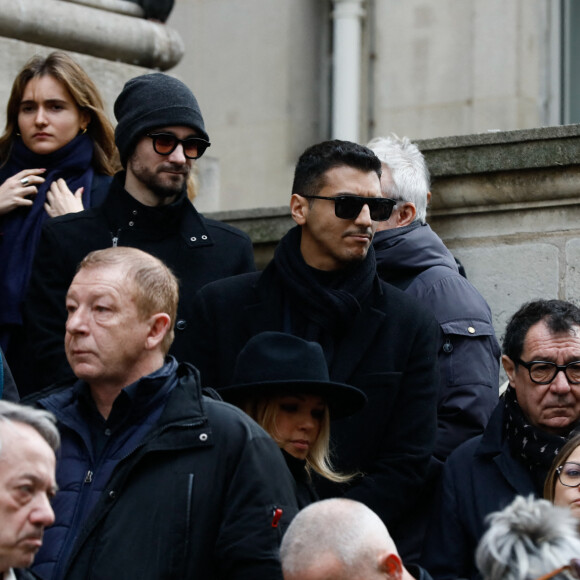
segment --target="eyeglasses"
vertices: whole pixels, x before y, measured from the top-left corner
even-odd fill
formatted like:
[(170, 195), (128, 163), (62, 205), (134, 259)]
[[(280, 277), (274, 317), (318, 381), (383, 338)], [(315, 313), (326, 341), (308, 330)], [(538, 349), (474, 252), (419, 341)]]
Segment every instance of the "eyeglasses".
[(365, 205), (369, 206), (370, 216), (373, 221), (385, 221), (390, 218), (393, 209), (397, 202), (393, 199), (378, 197), (367, 197), (351, 195), (338, 195), (333, 197), (299, 194), (303, 197), (309, 199), (319, 199), (333, 201), (335, 204), (335, 216), (339, 218), (352, 220), (357, 218)]
[(569, 383), (574, 384), (580, 384), (580, 361), (573, 361), (565, 365), (557, 365), (556, 363), (545, 361), (534, 361), (526, 362), (517, 358), (517, 363), (521, 365), (528, 370), (531, 379), (534, 383), (541, 384), (548, 384), (552, 382), (560, 371), (563, 371)]
[(580, 579), (580, 559), (572, 559), (568, 564), (556, 569), (549, 573), (537, 578), (537, 580), (549, 580), (554, 577), (567, 570), (574, 578)]
[(578, 487), (580, 484), (580, 464), (571, 462), (567, 462), (557, 468), (556, 471), (558, 475), (558, 478), (561, 484), (567, 487)]
[(184, 139), (180, 139), (170, 133), (152, 133), (145, 135), (152, 139), (155, 152), (161, 155), (166, 156), (170, 155), (176, 148), (178, 144), (182, 145), (183, 151), (186, 158), (191, 159), (199, 159), (211, 144), (210, 142), (204, 139), (196, 137), (191, 137)]

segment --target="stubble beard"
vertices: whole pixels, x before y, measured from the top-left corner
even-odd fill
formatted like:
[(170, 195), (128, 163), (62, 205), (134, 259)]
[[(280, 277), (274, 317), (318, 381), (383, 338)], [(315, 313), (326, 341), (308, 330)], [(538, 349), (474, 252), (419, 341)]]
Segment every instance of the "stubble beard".
[[(159, 166), (154, 173), (147, 168), (141, 167), (139, 172), (136, 176), (154, 195), (160, 199), (165, 199), (178, 196), (183, 192), (186, 187), (189, 174), (189, 168), (178, 167), (168, 164)], [(164, 172), (167, 169), (174, 171), (184, 171), (180, 174), (173, 174)]]

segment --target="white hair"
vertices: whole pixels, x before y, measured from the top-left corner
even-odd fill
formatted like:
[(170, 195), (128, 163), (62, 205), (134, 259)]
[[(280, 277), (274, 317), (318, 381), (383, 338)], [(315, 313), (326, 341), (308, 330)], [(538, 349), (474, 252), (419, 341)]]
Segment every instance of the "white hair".
[(334, 498), (313, 503), (301, 510), (291, 523), (283, 538), (280, 551), (282, 567), (285, 574), (297, 575), (307, 570), (317, 562), (322, 555), (332, 555), (348, 569), (355, 568), (359, 571), (366, 565), (372, 565), (375, 561), (377, 554), (386, 550), (396, 553), (396, 547), (381, 519), (365, 505), (359, 502), (342, 498)]
[[(22, 423), (30, 426), (36, 430), (39, 434), (56, 453), (60, 443), (60, 437), (59, 432), (55, 424), (55, 417), (50, 412), (2, 400), (0, 400), (0, 423)], [(0, 437), (0, 455), (2, 448), (2, 442)]]
[[(503, 510), (490, 514), (487, 519), (491, 525), (480, 541), (476, 553), (476, 562), (484, 580), (522, 580), (539, 577), (569, 563), (571, 559), (580, 557), (580, 538), (577, 532), (577, 521), (566, 508), (557, 507), (543, 499), (526, 498), (519, 496)], [(570, 574), (564, 571), (554, 578), (573, 578)]]
[(393, 199), (411, 202), (416, 206), (416, 215), (415, 219), (424, 223), (426, 219), (427, 205), (427, 199), (430, 188), (430, 177), (426, 162), (418, 147), (406, 137), (400, 138), (392, 132), (388, 137), (377, 137), (371, 140), (367, 145), (390, 171), (393, 184), (390, 190), (383, 189), (383, 195)]

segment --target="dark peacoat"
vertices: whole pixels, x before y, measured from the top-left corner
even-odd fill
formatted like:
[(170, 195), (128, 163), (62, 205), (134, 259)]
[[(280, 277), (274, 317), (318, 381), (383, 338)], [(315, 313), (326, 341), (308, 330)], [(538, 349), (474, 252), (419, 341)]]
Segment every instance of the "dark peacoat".
[(29, 363), (32, 373), (28, 384), (18, 384), (22, 396), (72, 375), (64, 353), (64, 328), (66, 319), (65, 296), (79, 263), (89, 252), (117, 245), (139, 248), (159, 258), (170, 267), (180, 282), (180, 299), (175, 330), (175, 339), (170, 352), (180, 361), (190, 361), (188, 345), (191, 339), (191, 300), (196, 291), (210, 281), (255, 270), (252, 242), (246, 234), (237, 229), (199, 214), (184, 193), (178, 200), (168, 206), (150, 207), (143, 205), (124, 190), (125, 173), (121, 172), (115, 176), (108, 196), (101, 206), (50, 220), (45, 224), (36, 256), (25, 306), (26, 333), (29, 346)]
[(537, 488), (529, 468), (519, 459), (513, 456), (503, 434), (504, 426), (504, 403), (502, 399), (496, 407), (483, 434), (472, 439), (459, 446), (448, 458), (443, 469), (443, 480), (437, 496), (435, 511), (427, 534), (422, 558), (422, 562), (435, 580), (448, 580), (460, 578), (471, 579), (480, 578), (475, 563), (474, 552), (486, 528), (486, 516), (505, 507), (518, 495), (542, 497), (542, 490)]
[[(369, 400), (363, 411), (351, 417), (332, 422), (331, 434), (337, 468), (346, 471), (360, 470), (367, 475), (345, 490), (333, 484), (318, 489), (323, 497), (343, 494), (363, 502), (380, 515), (389, 526), (403, 516), (410, 503), (415, 501), (417, 487), (422, 483), (435, 440), (437, 391), (436, 340), (437, 327), (434, 318), (418, 302), (377, 278), (374, 288), (340, 342), (333, 345), (334, 356), (329, 371), (331, 380), (353, 385), (364, 391)], [(193, 330), (191, 335), (193, 360), (200, 370), (204, 384), (218, 389), (230, 383), (236, 357), (249, 338), (263, 331), (284, 331), (282, 300), (283, 290), (282, 283), (271, 263), (263, 273), (250, 273), (209, 284), (196, 295), (193, 306)]]

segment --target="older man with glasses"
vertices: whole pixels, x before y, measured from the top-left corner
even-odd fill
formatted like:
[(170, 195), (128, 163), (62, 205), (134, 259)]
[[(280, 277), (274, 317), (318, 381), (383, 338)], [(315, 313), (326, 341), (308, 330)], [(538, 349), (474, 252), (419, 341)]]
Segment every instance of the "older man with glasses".
[[(182, 297), (189, 298), (204, 285), (217, 279), (254, 270), (253, 248), (249, 236), (223, 223), (208, 219), (198, 213), (188, 198), (188, 186), (194, 164), (211, 144), (197, 100), (188, 87), (173, 77), (160, 73), (152, 73), (129, 80), (116, 100), (114, 109), (117, 120), (115, 139), (124, 170), (116, 174), (103, 206), (47, 222), (42, 234), (25, 308), (27, 333), (30, 340), (30, 365), (33, 375), (25, 382), (17, 381), (21, 392), (30, 392), (72, 374), (63, 350), (66, 292), (83, 257), (92, 251), (113, 246), (127, 246), (139, 248), (161, 259), (178, 276)], [(189, 360), (188, 349), (191, 330), (190, 301), (181, 300), (175, 327), (176, 335), (171, 353), (181, 360)]]
[(545, 480), (553, 460), (562, 446), (580, 430), (580, 309), (571, 303), (558, 300), (538, 300), (523, 305), (508, 323), (504, 339), (502, 362), (509, 380), (509, 386), (494, 412), (483, 435), (472, 439), (459, 447), (446, 462), (438, 504), (427, 538), (424, 554), (424, 563), (435, 579), (477, 578), (473, 552), (485, 530), (487, 515), (504, 507), (517, 495), (534, 495), (541, 498)]

